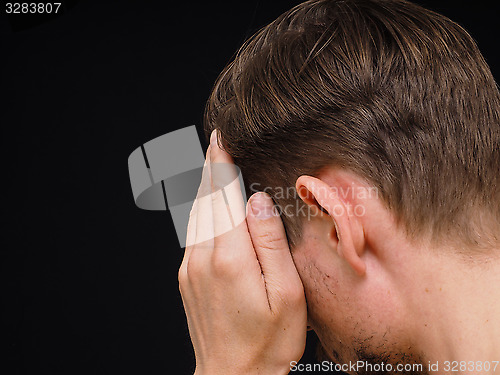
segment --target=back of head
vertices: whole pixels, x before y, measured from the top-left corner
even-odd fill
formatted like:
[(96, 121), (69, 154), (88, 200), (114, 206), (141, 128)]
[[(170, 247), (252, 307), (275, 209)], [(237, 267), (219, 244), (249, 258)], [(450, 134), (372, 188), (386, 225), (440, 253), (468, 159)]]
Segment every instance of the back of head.
[[(262, 29), (244, 44), (219, 77), (206, 107), (205, 129), (208, 134), (215, 128), (220, 129), (222, 146), (231, 154), (242, 172), (248, 192), (266, 188), (280, 207), (302, 204), (295, 195), (281, 193), (303, 174), (316, 175), (325, 167), (345, 168), (355, 173), (378, 189), (379, 196), (411, 238), (426, 232), (436, 241), (455, 239), (470, 246), (487, 247), (498, 241), (500, 215), (500, 94), (490, 71), (473, 40), (463, 28), (445, 17), (404, 0), (312, 0), (296, 6)], [(298, 244), (302, 217), (284, 211), (283, 219), (291, 245)]]

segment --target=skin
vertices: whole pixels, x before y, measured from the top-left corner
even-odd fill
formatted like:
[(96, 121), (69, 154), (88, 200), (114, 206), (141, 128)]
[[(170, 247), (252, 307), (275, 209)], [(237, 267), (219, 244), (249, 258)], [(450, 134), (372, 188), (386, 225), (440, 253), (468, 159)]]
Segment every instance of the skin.
[[(296, 182), (297, 192), (305, 202), (313, 206), (322, 205), (330, 214), (316, 217), (306, 223), (302, 244), (293, 250), (294, 260), (303, 282), (307, 300), (310, 324), (318, 335), (328, 357), (337, 363), (360, 360), (376, 363), (431, 363), (447, 361), (497, 361), (500, 356), (500, 271), (497, 248), (465, 258), (456, 249), (433, 245), (428, 237), (422, 236), (417, 243), (408, 241), (403, 230), (397, 226), (391, 214), (376, 195), (367, 193), (369, 186), (348, 172), (329, 169), (318, 177), (302, 176)], [(354, 215), (352, 207), (363, 206), (362, 215)], [(343, 215), (335, 215), (333, 207), (344, 207)], [(484, 371), (465, 371), (468, 373), (484, 373)], [(345, 193), (332, 195), (332, 191)]]
[[(439, 361), (438, 374), (446, 373), (445, 361), (486, 361), (500, 361), (500, 249), (490, 249), (464, 257), (464, 252), (448, 246), (434, 244), (424, 234), (415, 241), (410, 241), (371, 187), (349, 171), (326, 168), (318, 177), (300, 176), (296, 183), (297, 194), (310, 208), (310, 217), (304, 222), (302, 242), (290, 251), (280, 217), (261, 205), (273, 203), (265, 193), (254, 194), (245, 208), (237, 183), (226, 189), (228, 203), (236, 217), (244, 217), (233, 230), (220, 230), (224, 225), (221, 213), (228, 211), (220, 190), (211, 199), (194, 203), (188, 228), (188, 244), (179, 273), (179, 282), (197, 362), (196, 374), (288, 374), (291, 361), (298, 361), (303, 353), (307, 326), (316, 331), (327, 359), (341, 364), (359, 360), (374, 363), (423, 363), (422, 373), (433, 373), (427, 364)], [(230, 156), (218, 148), (213, 134), (207, 156), (207, 168), (213, 191), (215, 175), (211, 163), (233, 164)], [(475, 365), (461, 372), (469, 374), (493, 373)]]

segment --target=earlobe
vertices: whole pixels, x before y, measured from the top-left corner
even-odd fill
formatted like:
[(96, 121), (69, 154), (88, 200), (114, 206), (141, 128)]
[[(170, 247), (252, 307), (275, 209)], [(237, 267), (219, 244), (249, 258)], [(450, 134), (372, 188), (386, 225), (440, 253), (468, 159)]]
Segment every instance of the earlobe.
[(315, 177), (303, 175), (298, 178), (296, 182), (296, 190), (299, 196), (307, 205), (315, 207), (326, 212), (331, 217), (336, 232), (337, 242), (337, 252), (350, 266), (359, 276), (363, 276), (366, 272), (366, 265), (362, 258), (365, 244), (363, 229), (357, 218), (348, 209), (348, 205), (341, 198), (337, 192), (340, 189), (333, 189), (323, 181)]

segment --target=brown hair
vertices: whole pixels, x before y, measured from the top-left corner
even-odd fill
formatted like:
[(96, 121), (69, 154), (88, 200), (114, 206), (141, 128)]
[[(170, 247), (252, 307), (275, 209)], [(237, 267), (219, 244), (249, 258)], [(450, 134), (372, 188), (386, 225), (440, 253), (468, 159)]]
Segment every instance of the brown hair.
[[(246, 41), (219, 77), (206, 106), (205, 129), (207, 137), (215, 127), (221, 132), (220, 144), (230, 153), (241, 170), (249, 194), (252, 182), (268, 188), (277, 205), (283, 207), (299, 197), (276, 197), (276, 188), (293, 186), (301, 174), (315, 175), (326, 166), (338, 166), (352, 171), (378, 189), (379, 196), (413, 240), (424, 231), (436, 239), (454, 238), (478, 246), (488, 237), (488, 241), (497, 241), (500, 216), (500, 95), (489, 68), (470, 35), (460, 26), (446, 17), (404, 0), (310, 0), (286, 12)], [(302, 220), (294, 215), (282, 216), (291, 246), (297, 244), (300, 238)]]

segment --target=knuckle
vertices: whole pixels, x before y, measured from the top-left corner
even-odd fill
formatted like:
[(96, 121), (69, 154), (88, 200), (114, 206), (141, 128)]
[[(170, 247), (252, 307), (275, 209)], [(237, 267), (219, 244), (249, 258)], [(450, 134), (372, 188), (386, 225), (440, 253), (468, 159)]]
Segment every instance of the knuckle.
[(203, 265), (199, 257), (195, 256), (194, 252), (190, 257), (188, 263), (187, 261), (186, 270), (186, 281), (190, 280), (194, 280), (200, 277), (200, 276), (203, 271)]
[(287, 297), (291, 304), (294, 305), (300, 304), (305, 301), (305, 295), (302, 288), (296, 287), (291, 287), (287, 292)]
[(215, 276), (226, 278), (230, 278), (234, 276), (236, 272), (237, 268), (237, 263), (232, 255), (226, 251), (217, 251), (212, 258), (212, 268)]
[(289, 282), (291, 283), (283, 284), (277, 288), (276, 293), (276, 302), (284, 308), (288, 309), (305, 303), (305, 296), (302, 285), (299, 285), (293, 282)]
[(185, 284), (187, 280), (187, 273), (184, 264), (181, 264), (181, 265), (178, 271), (178, 278), (179, 286), (181, 286)]
[(179, 289), (182, 293), (182, 291), (187, 285), (189, 280), (188, 279), (188, 274), (187, 267), (188, 259), (184, 258), (180, 266), (178, 272), (178, 276)]
[(297, 308), (301, 308), (305, 307), (305, 303), (306, 304), (304, 291), (302, 285), (298, 285), (296, 286), (292, 286), (288, 288), (285, 292), (285, 297), (287, 302), (286, 304), (289, 309), (296, 310)]
[(283, 248), (288, 246), (287, 241), (281, 233), (274, 231), (268, 230), (264, 232), (256, 235), (256, 241), (259, 247), (270, 250), (275, 249)]

